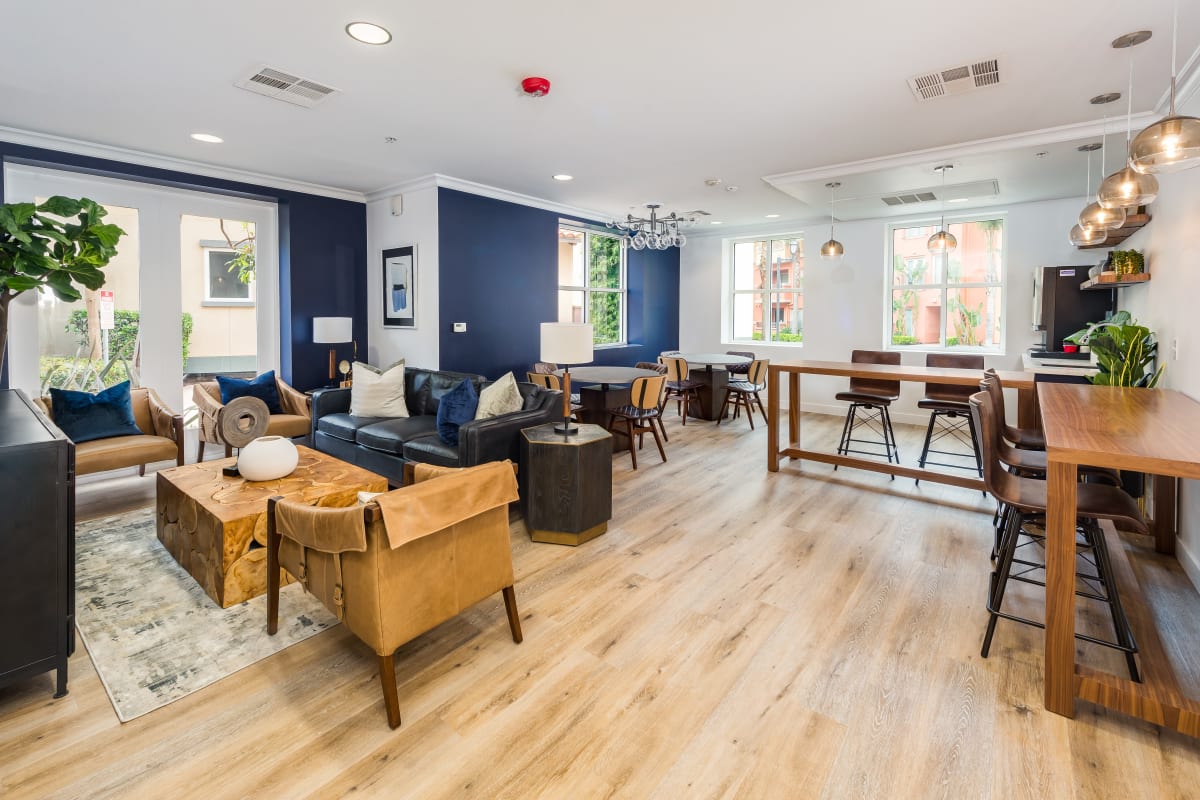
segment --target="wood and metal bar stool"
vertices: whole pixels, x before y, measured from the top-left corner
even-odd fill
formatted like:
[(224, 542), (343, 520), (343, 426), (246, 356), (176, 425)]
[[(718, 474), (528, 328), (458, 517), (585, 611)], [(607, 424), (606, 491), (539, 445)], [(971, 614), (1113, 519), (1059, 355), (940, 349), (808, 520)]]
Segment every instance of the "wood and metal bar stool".
[(729, 381), (725, 399), (716, 421), (719, 426), (732, 402), (734, 410), (733, 417), (737, 418), (741, 409), (745, 408), (751, 429), (754, 430), (753, 409), (756, 403), (765, 423), (767, 416), (759, 394), (765, 387), (765, 383), (768, 360), (758, 359), (751, 362), (745, 379)]
[[(855, 378), (851, 377), (849, 391), (837, 393), (834, 399), (850, 402), (837, 451), (839, 455), (854, 453), (866, 455), (885, 455), (889, 463), (900, 460), (889, 413), (890, 404), (899, 398), (901, 382), (869, 378)], [(900, 352), (853, 350), (851, 358), (852, 363), (889, 365), (898, 366), (901, 362)], [(864, 428), (879, 435), (883, 439), (854, 439), (854, 431)], [(851, 447), (855, 444), (875, 446), (882, 445), (884, 450), (882, 454), (874, 450), (856, 450)]]
[[(1047, 487), (1045, 481), (1021, 476), (1006, 471), (999, 457), (1001, 435), (992, 399), (986, 390), (970, 397), (969, 402), (983, 462), (985, 486), (992, 495), (1012, 511), (1007, 516), (1000, 547), (1000, 557), (990, 576), (987, 604), (989, 618), (981, 650), (982, 657), (987, 658), (998, 620), (1002, 618), (1044, 628), (1043, 622), (1017, 616), (1003, 610), (1004, 594), (1010, 580), (1045, 587), (1045, 581), (1030, 576), (1045, 569), (1044, 559), (1034, 561), (1029, 554), (1044, 548), (1044, 534), (1033, 527), (1035, 523), (1044, 527), (1047, 510)], [(1076, 633), (1075, 638), (1123, 651), (1132, 680), (1140, 680), (1136, 660), (1137, 646), (1119, 596), (1104, 534), (1099, 525), (1100, 520), (1120, 521), (1143, 533), (1147, 532), (1146, 524), (1132, 497), (1116, 487), (1095, 483), (1078, 483), (1077, 488), (1077, 596), (1104, 603), (1108, 606), (1116, 641)]]
[[(922, 469), (928, 464), (958, 469), (972, 469), (971, 465), (963, 463), (932, 461), (930, 455), (961, 459), (973, 457), (973, 469), (982, 478), (982, 467), (968, 401), (970, 396), (976, 392), (975, 387), (950, 384), (925, 383), (925, 395), (918, 403), (918, 408), (931, 411), (919, 463)], [(981, 355), (928, 353), (925, 366), (983, 370), (985, 358)], [(954, 450), (938, 449), (934, 446), (943, 441), (950, 443), (956, 442), (964, 446)]]
[[(1002, 431), (1003, 437), (1019, 449), (1040, 450), (1045, 450), (1045, 440), (1040, 427), (1036, 429), (1028, 428), (1021, 428), (1009, 425), (1005, 422)], [(985, 370), (985, 377), (993, 379), (999, 383), (999, 378), (995, 368), (989, 368)], [(1006, 420), (1003, 395), (1001, 392), (998, 402), (999, 413), (1001, 418)]]
[[(633, 469), (637, 469), (637, 451), (643, 444), (644, 434), (648, 432), (652, 434), (663, 461), (667, 459), (659, 433), (663, 427), (659, 397), (663, 389), (665, 376), (637, 378), (630, 387), (631, 404), (608, 409), (609, 419), (608, 429), (614, 434), (628, 436)], [(624, 429), (617, 426), (617, 420), (624, 420)]]

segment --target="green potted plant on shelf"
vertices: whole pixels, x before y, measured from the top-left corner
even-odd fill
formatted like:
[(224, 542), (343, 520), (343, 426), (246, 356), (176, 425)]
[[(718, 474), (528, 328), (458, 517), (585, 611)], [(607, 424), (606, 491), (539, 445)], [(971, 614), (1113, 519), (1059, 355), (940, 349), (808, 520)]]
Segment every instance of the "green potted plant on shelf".
[(1127, 312), (1118, 312), (1110, 321), (1096, 325), (1088, 335), (1088, 342), (1095, 355), (1099, 372), (1089, 378), (1093, 384), (1101, 385), (1155, 388), (1165, 369), (1165, 364), (1158, 365), (1157, 369), (1152, 369), (1157, 356), (1157, 340), (1153, 331), (1136, 323)]
[(82, 299), (81, 287), (92, 290), (99, 289), (105, 282), (104, 268), (117, 253), (117, 243), (125, 233), (119, 226), (102, 222), (108, 212), (93, 200), (54, 196), (41, 203), (13, 203), (0, 205), (0, 369), (4, 363), (8, 333), (8, 316), (12, 299), (27, 291), (50, 289), (61, 300), (70, 302)]

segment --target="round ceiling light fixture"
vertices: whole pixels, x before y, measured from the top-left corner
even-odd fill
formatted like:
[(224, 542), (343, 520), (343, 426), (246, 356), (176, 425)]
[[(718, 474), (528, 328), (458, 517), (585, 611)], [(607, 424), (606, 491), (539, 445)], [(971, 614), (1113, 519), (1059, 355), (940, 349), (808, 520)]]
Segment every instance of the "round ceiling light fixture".
[[(942, 213), (939, 225), (939, 230), (927, 240), (927, 248), (931, 256), (947, 255), (957, 248), (957, 239), (946, 229), (944, 212), (945, 200), (942, 199)], [(952, 164), (944, 164), (934, 169), (941, 174), (942, 191), (940, 195), (944, 198), (945, 190), (946, 172), (954, 168)]]
[(521, 80), (521, 89), (524, 94), (530, 97), (539, 98), (546, 96), (550, 91), (550, 81), (546, 78), (538, 76), (530, 76)]
[(841, 186), (841, 182), (833, 181), (825, 184), (826, 188), (830, 189), (830, 239), (821, 245), (820, 251), (820, 257), (824, 260), (835, 264), (840, 263), (844, 255), (844, 247), (842, 243), (834, 238), (834, 197), (837, 189)]
[(574, 176), (563, 173), (552, 175), (553, 180), (561, 182), (566, 182), (574, 180)]
[[(1127, 213), (1124, 207), (1104, 207), (1098, 201), (1093, 201), (1085, 207), (1079, 216), (1079, 226), (1083, 229), (1115, 230), (1124, 226), (1127, 217)], [(1102, 152), (1101, 175), (1106, 174), (1107, 142), (1107, 116), (1105, 116), (1102, 138)], [(1111, 102), (1108, 98), (1112, 97), (1119, 98), (1119, 93), (1110, 93), (1091, 99), (1092, 104), (1101, 104)]]
[(224, 142), (223, 138), (220, 137), (213, 134), (205, 133), (194, 133), (189, 137), (194, 140), (205, 143), (215, 144)]
[(359, 21), (346, 24), (345, 31), (350, 37), (361, 43), (372, 45), (383, 45), (389, 43), (392, 39), (392, 35), (388, 30), (377, 24)]
[[(1151, 174), (1140, 174), (1126, 164), (1123, 168), (1105, 178), (1098, 191), (1097, 201), (1105, 209), (1119, 208), (1132, 209), (1151, 203), (1156, 199), (1159, 189), (1158, 180)], [(1133, 47), (1149, 39), (1152, 34), (1148, 31), (1140, 31), (1119, 37), (1112, 44), (1113, 49), (1125, 49), (1129, 51), (1128, 79), (1126, 152), (1132, 143), (1131, 119), (1132, 115), (1133, 71)]]
[(1200, 165), (1200, 118), (1178, 115), (1175, 109), (1177, 70), (1178, 0), (1173, 4), (1172, 63), (1169, 115), (1141, 131), (1133, 140), (1129, 148), (1129, 166), (1138, 173), (1145, 174), (1170, 173)]

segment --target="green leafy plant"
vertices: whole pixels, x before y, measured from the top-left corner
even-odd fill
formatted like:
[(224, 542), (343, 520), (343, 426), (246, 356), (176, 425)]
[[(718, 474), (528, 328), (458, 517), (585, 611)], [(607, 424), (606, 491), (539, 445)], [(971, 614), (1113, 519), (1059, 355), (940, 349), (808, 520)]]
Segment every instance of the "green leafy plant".
[(220, 219), (219, 224), (222, 234), (230, 248), (234, 250), (235, 255), (228, 263), (227, 270), (232, 273), (236, 271), (239, 281), (244, 284), (249, 284), (254, 280), (256, 267), (255, 240), (255, 233), (247, 222), (238, 222), (242, 229), (240, 238), (236, 239), (226, 230), (226, 219)]
[(1157, 357), (1157, 342), (1154, 332), (1132, 320), (1126, 312), (1125, 321), (1117, 322), (1115, 314), (1114, 320), (1096, 325), (1086, 339), (1096, 357), (1099, 372), (1089, 378), (1093, 384), (1101, 385), (1155, 388), (1165, 369), (1165, 364), (1159, 365), (1156, 370), (1150, 371)]
[[(109, 358), (129, 360), (133, 360), (140, 320), (139, 311), (117, 310), (114, 314), (114, 326), (109, 335)], [(72, 312), (68, 320), (65, 330), (76, 335), (80, 345), (89, 345), (87, 311), (80, 309)], [(190, 313), (184, 312), (181, 318), (182, 346), (182, 356), (185, 366), (188, 359), (194, 319)]]
[(41, 204), (17, 203), (0, 205), (0, 368), (4, 362), (8, 332), (8, 314), (12, 299), (33, 288), (44, 292), (48, 287), (60, 300), (72, 302), (82, 298), (80, 287), (93, 290), (99, 289), (106, 280), (102, 270), (117, 253), (117, 243), (125, 233), (119, 226), (101, 222), (107, 212), (102, 206), (86, 198), (77, 200), (54, 195)]

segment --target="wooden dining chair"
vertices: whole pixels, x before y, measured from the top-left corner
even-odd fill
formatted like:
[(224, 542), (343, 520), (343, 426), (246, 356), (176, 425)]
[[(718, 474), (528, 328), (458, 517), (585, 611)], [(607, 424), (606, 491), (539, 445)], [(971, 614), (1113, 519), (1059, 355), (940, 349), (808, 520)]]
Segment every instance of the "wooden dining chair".
[(725, 399), (717, 419), (718, 426), (732, 403), (734, 411), (733, 418), (737, 418), (741, 409), (745, 408), (751, 429), (754, 430), (753, 410), (756, 403), (765, 423), (768, 419), (759, 394), (766, 386), (767, 359), (757, 359), (750, 363), (745, 379), (731, 380), (728, 385)]
[(686, 360), (678, 356), (659, 356), (667, 370), (665, 388), (660, 403), (660, 410), (664, 408), (671, 397), (675, 397), (677, 404), (677, 412), (682, 418), (681, 424), (685, 425), (689, 414), (690, 401), (694, 400), (700, 404), (699, 389), (705, 385), (701, 382), (690, 379), (690, 368)]
[(534, 363), (529, 373), (530, 374), (553, 374), (559, 370), (558, 365), (550, 362), (539, 361)]
[(528, 381), (545, 389), (557, 391), (561, 391), (561, 381), (559, 377), (554, 374), (531, 371), (527, 372)]
[[(637, 470), (637, 457), (636, 452), (643, 444), (644, 434), (648, 432), (652, 434), (663, 461), (667, 460), (662, 440), (659, 435), (661, 429), (665, 438), (662, 421), (662, 410), (659, 404), (659, 396), (663, 389), (665, 376), (636, 378), (630, 388), (631, 404), (608, 409), (609, 419), (609, 429), (612, 433), (629, 436), (629, 448), (633, 469)], [(616, 426), (618, 420), (624, 420), (624, 428)]]

